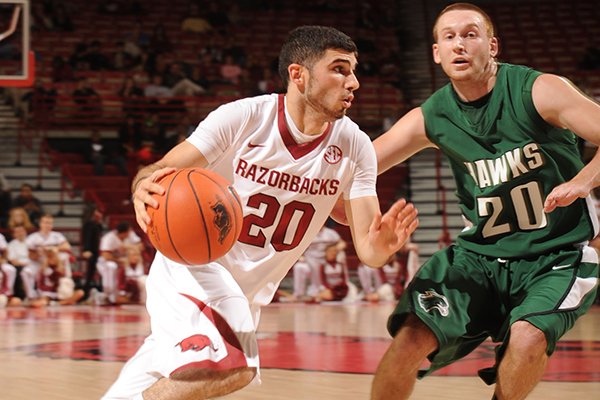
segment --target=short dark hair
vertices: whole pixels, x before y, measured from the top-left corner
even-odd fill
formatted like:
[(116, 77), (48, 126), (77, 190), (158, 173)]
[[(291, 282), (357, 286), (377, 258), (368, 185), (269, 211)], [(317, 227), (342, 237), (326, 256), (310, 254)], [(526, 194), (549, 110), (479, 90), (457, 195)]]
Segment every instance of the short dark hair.
[(120, 233), (124, 233), (129, 231), (130, 230), (130, 226), (129, 222), (125, 221), (118, 223), (118, 225), (116, 227), (117, 232)]
[(289, 83), (288, 66), (295, 63), (310, 67), (329, 49), (338, 49), (353, 53), (358, 56), (357, 46), (349, 36), (338, 30), (332, 27), (322, 26), (309, 25), (297, 27), (291, 31), (282, 47), (279, 57), (278, 71), (286, 89)]

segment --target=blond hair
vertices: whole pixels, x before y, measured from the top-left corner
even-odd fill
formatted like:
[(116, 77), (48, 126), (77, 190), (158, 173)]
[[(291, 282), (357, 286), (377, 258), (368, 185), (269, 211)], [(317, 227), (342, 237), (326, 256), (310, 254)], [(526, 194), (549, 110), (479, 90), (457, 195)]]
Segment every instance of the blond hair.
[(434, 43), (437, 43), (438, 38), (437, 31), (437, 26), (440, 19), (443, 15), (451, 11), (467, 10), (476, 12), (481, 15), (484, 21), (486, 27), (486, 31), (489, 38), (495, 37), (495, 29), (492, 21), (489, 15), (479, 7), (473, 4), (469, 3), (454, 3), (444, 8), (438, 15), (435, 21), (433, 28), (433, 35)]

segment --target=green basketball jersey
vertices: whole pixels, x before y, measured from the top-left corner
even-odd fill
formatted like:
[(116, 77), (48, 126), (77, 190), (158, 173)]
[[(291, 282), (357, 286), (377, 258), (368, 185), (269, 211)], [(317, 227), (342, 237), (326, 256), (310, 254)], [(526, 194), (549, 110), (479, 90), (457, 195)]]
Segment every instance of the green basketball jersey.
[(450, 83), (433, 94), (422, 106), (427, 136), (447, 157), (457, 185), (457, 194), (463, 214), (472, 224), (457, 237), (457, 244), (477, 253), (493, 257), (506, 258), (531, 256), (591, 239), (598, 229), (597, 222), (591, 199), (578, 199), (568, 207), (559, 207), (549, 214), (543, 212), (544, 200), (554, 187), (573, 178), (583, 166), (577, 147), (577, 138), (572, 132), (551, 126), (543, 120), (534, 107), (531, 94), (534, 81), (541, 73), (526, 67), (499, 63), (495, 87), (489, 95), (473, 103), (464, 103), (458, 97)]

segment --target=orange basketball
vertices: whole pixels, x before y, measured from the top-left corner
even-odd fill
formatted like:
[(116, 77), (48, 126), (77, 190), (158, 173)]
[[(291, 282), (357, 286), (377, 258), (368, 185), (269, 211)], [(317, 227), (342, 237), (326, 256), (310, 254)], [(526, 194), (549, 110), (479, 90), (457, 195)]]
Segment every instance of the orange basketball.
[(159, 202), (158, 208), (147, 207), (151, 220), (147, 230), (148, 237), (157, 250), (173, 261), (183, 264), (193, 265), (204, 264), (219, 258), (229, 251), (239, 236), (243, 220), (241, 202), (235, 190), (227, 180), (215, 172), (199, 168), (184, 168), (164, 177), (158, 182), (167, 190), (163, 196), (153, 195)]

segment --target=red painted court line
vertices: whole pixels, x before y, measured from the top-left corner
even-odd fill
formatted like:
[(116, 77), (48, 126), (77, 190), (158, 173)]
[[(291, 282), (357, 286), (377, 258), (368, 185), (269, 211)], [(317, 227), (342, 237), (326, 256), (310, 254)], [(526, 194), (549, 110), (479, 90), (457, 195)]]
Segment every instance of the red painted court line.
[[(346, 373), (373, 374), (380, 359), (390, 343), (390, 339), (330, 336), (320, 333), (303, 333), (281, 332), (259, 340), (262, 368), (268, 368)], [(126, 361), (137, 349), (145, 337), (140, 336), (118, 337), (120, 338), (51, 343), (21, 347), (16, 349), (40, 357), (94, 360), (101, 361)], [(565, 341), (560, 343), (551, 359), (543, 379), (547, 381), (600, 382), (600, 341)], [(464, 359), (435, 373), (438, 376), (476, 376), (478, 369), (492, 366), (494, 362), (494, 344), (485, 343)]]

